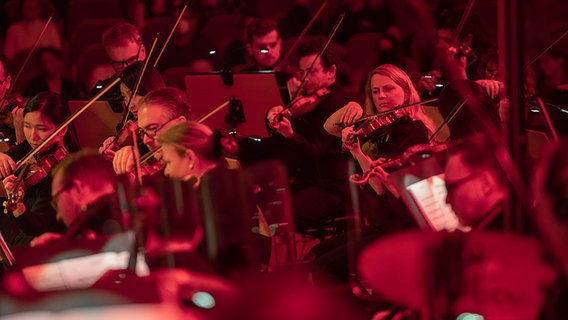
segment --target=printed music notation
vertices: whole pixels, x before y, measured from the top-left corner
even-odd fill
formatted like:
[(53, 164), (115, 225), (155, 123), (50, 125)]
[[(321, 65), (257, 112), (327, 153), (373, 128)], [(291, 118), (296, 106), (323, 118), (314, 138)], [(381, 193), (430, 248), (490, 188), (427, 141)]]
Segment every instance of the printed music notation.
[(446, 191), (444, 179), (444, 174), (439, 174), (424, 179), (407, 186), (406, 189), (412, 197), (425, 219), (432, 229), (436, 231), (446, 230), (451, 232), (457, 229), (465, 231), (460, 225), (456, 215), (449, 205), (445, 202), (446, 196)]

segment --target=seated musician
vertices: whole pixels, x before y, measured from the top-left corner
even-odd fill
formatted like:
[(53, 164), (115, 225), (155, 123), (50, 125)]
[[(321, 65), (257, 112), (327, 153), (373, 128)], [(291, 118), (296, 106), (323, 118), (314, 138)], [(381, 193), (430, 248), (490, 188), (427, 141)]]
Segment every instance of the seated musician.
[(336, 55), (327, 49), (314, 64), (312, 69), (308, 70), (323, 47), (323, 43), (319, 38), (302, 43), (298, 48), (299, 68), (302, 75), (307, 74), (303, 88), (295, 102), (291, 104), (291, 108), (285, 110), (284, 106), (275, 106), (268, 111), (266, 119), (270, 128), (275, 132), (270, 139), (274, 149), (273, 157), (283, 160), (287, 164), (289, 174), (293, 181), (291, 185), (296, 226), (296, 230), (304, 230), (320, 226), (323, 222), (342, 215), (345, 207), (345, 193), (346, 157), (341, 151), (341, 140), (325, 132), (323, 125), (326, 119), (351, 100), (336, 81), (338, 64)]
[[(118, 218), (118, 201), (116, 195), (116, 187), (119, 182), (119, 178), (115, 173), (111, 164), (95, 151), (89, 150), (83, 150), (70, 155), (55, 167), (52, 174), (51, 205), (57, 212), (56, 218), (66, 226), (65, 237), (71, 237), (80, 236), (92, 239), (98, 235), (116, 233), (124, 230), (124, 224)], [(47, 232), (31, 240), (31, 246), (41, 245), (49, 241), (62, 238), (62, 233)]]
[[(175, 180), (186, 181), (195, 193), (190, 191), (183, 195), (184, 200), (193, 199), (193, 207), (200, 207), (199, 213), (188, 210), (176, 216), (173, 212), (168, 212), (170, 227), (168, 240), (160, 241), (149, 232), (146, 250), (150, 253), (169, 248), (172, 252), (176, 252), (176, 263), (183, 263), (183, 257), (195, 251), (206, 257), (215, 271), (225, 275), (237, 270), (258, 266), (259, 252), (256, 248), (263, 239), (270, 243), (270, 238), (255, 239), (251, 228), (257, 220), (253, 220), (255, 210), (252, 188), (241, 170), (229, 170), (222, 160), (222, 147), (220, 139), (208, 126), (194, 121), (184, 121), (176, 124), (158, 135), (157, 141), (162, 149), (162, 159), (165, 164), (165, 175)], [(205, 267), (197, 264), (198, 258), (193, 256), (192, 261), (184, 262), (192, 269)], [(189, 223), (180, 216), (191, 217)], [(204, 240), (197, 237), (200, 233)], [(197, 236), (189, 237), (190, 233)], [(191, 196), (196, 195), (197, 199)]]
[(37, 154), (25, 162), (31, 164), (28, 173), (22, 176), (21, 183), (15, 186), (18, 162), (25, 158), (56, 130), (59, 125), (69, 118), (70, 112), (66, 102), (57, 94), (50, 92), (43, 92), (28, 101), (23, 111), (23, 117), (25, 141), (0, 154), (0, 174), (4, 177), (3, 185), (8, 194), (8, 200), (5, 204), (6, 214), (0, 215), (0, 227), (8, 245), (27, 245), (32, 238), (48, 231), (59, 231), (63, 226), (56, 221), (56, 212), (49, 204), (51, 193), (51, 178), (49, 174), (53, 166), (67, 156), (68, 150), (73, 151), (78, 147), (70, 133), (73, 129), (65, 128), (53, 137)]
[[(352, 124), (362, 115), (366, 117), (390, 111), (395, 108), (418, 103), (420, 98), (406, 73), (394, 65), (386, 64), (378, 67), (370, 73), (365, 88), (365, 101), (364, 108), (353, 101), (331, 116), (323, 126), (330, 133), (342, 137), (344, 148), (349, 151), (364, 171), (368, 170), (373, 162), (379, 158), (390, 159), (398, 157), (412, 145), (429, 143), (429, 138), (435, 130), (435, 126), (433, 122), (424, 112), (421, 106), (417, 105), (407, 108), (393, 114), (396, 119), (384, 125), (369, 123), (369, 125), (376, 127), (375, 131), (365, 128), (366, 122), (357, 128), (350, 126), (343, 128), (341, 124)], [(380, 196), (385, 193), (384, 185), (379, 182), (379, 177), (369, 179), (369, 183)], [(375, 120), (371, 117), (369, 121)], [(367, 135), (365, 131), (370, 131)]]
[[(106, 157), (112, 160), (115, 152), (123, 146), (133, 144), (132, 137), (132, 131), (137, 131), (137, 118), (139, 105), (142, 98), (153, 90), (166, 88), (163, 78), (156, 68), (150, 65), (144, 70), (144, 62), (140, 61), (134, 63), (123, 70), (121, 74), (120, 90), (125, 105), (129, 104), (122, 121), (117, 124), (117, 135), (107, 138), (98, 150)], [(144, 153), (149, 150), (143, 148), (141, 137), (138, 137), (140, 149)], [(141, 78), (139, 74), (144, 71)], [(137, 90), (135, 95), (133, 96), (135, 90)]]
[[(414, 145), (427, 144), (435, 126), (418, 105), (407, 108), (390, 124), (366, 136), (357, 128), (350, 126), (342, 128), (337, 123), (351, 124), (363, 115), (368, 116), (391, 110), (397, 107), (419, 102), (418, 94), (406, 73), (394, 65), (386, 64), (378, 67), (372, 71), (367, 79), (364, 111), (358, 103), (351, 102), (332, 115), (326, 122), (324, 128), (334, 135), (341, 135), (343, 140), (343, 148), (349, 151), (364, 171), (369, 170), (373, 163), (379, 163), (386, 158), (391, 159), (400, 157), (405, 150)], [(373, 196), (366, 188), (361, 196), (369, 224), (363, 229), (363, 244), (385, 234), (417, 226), (400, 199), (399, 195), (390, 182), (386, 171), (379, 167), (381, 174), (368, 180), (369, 184), (380, 197)], [(313, 248), (312, 252), (317, 257), (312, 267), (314, 281), (346, 281), (348, 276), (346, 237), (342, 236), (328, 240)]]
[[(189, 103), (187, 96), (184, 92), (176, 88), (171, 87), (155, 90), (149, 93), (139, 102), (137, 127), (142, 136), (143, 143), (151, 150), (157, 150), (158, 145), (155, 139), (157, 135), (164, 130), (182, 121), (193, 119), (193, 115)], [(135, 168), (135, 155), (133, 146), (124, 146), (115, 152), (113, 159), (113, 165), (117, 174), (131, 173)], [(153, 156), (157, 160), (161, 160), (161, 151), (156, 151)]]

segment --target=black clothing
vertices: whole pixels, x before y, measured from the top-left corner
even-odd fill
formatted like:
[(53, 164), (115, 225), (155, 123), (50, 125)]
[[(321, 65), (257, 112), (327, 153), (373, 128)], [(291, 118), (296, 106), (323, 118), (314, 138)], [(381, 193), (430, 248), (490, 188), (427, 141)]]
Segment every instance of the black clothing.
[[(47, 232), (60, 232), (65, 228), (62, 224), (56, 221), (56, 213), (50, 204), (51, 198), (51, 185), (52, 177), (48, 174), (45, 178), (25, 191), (23, 202), (27, 210), (16, 219), (11, 213), (7, 215), (0, 215), (0, 229), (7, 243), (12, 246), (21, 245), (27, 245), (35, 237)], [(25, 157), (33, 148), (25, 141), (20, 144), (15, 146), (5, 153), (16, 162)]]
[[(378, 197), (367, 184), (360, 194), (362, 209), (361, 210), (368, 225), (363, 228), (361, 242), (354, 244), (358, 252), (367, 244), (381, 236), (411, 228), (416, 228), (416, 223), (400, 198), (395, 198), (390, 192)], [(384, 130), (379, 131), (369, 136), (363, 146), (363, 150), (369, 150), (372, 154), (368, 154), (373, 160), (380, 157), (389, 158), (394, 158), (401, 155), (408, 147), (427, 142), (428, 138), (428, 130), (421, 121), (414, 121), (406, 116), (395, 121)], [(355, 259), (355, 254), (348, 258), (347, 235), (343, 234), (325, 241), (311, 249), (311, 253), (317, 257), (312, 266), (312, 275), (315, 283), (344, 282), (348, 280), (348, 259)]]
[(312, 111), (300, 117), (291, 119), (294, 134), (293, 138), (288, 139), (276, 133), (260, 142), (246, 141), (239, 146), (239, 159), (244, 165), (248, 162), (266, 159), (277, 159), (282, 161), (287, 165), (289, 177), (292, 181), (291, 185), (297, 230), (303, 230), (320, 226), (325, 221), (342, 215), (345, 209), (346, 169), (348, 155), (342, 152), (341, 139), (327, 133), (323, 127), (324, 122), (336, 111), (352, 100), (338, 84), (336, 83), (329, 87), (330, 91)]

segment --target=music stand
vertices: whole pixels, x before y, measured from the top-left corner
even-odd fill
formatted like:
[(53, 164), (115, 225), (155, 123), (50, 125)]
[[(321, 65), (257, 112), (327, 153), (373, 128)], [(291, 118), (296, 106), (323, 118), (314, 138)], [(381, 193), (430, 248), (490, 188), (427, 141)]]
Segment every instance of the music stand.
[(438, 231), (446, 230), (451, 231), (461, 228), (457, 217), (451, 208), (445, 202), (446, 193), (444, 176), (443, 171), (436, 159), (432, 157), (397, 171), (390, 174), (390, 178), (393, 183), (400, 194), (403, 201), (413, 216), (419, 226), (423, 229)]
[[(268, 71), (269, 72), (237, 73), (218, 72), (210, 73), (192, 73), (184, 75), (184, 80), (190, 103), (197, 117), (205, 115), (231, 98), (241, 100), (244, 114), (244, 122), (237, 125), (236, 128), (241, 135), (264, 137), (268, 135), (265, 124), (265, 115), (268, 109), (277, 105), (285, 105), (289, 100), (288, 90), (285, 83), (279, 73)], [(202, 122), (211, 128), (225, 130), (236, 129), (225, 121), (229, 108), (214, 114)]]
[[(107, 101), (95, 101), (92, 105), (74, 120), (74, 125), (79, 141), (79, 143), (82, 148), (96, 148), (100, 147), (105, 139), (116, 134), (117, 133), (116, 128), (117, 124), (120, 123), (123, 117), (123, 111), (115, 113)], [(68, 103), (71, 113), (73, 114), (83, 107), (88, 102), (83, 100), (70, 100)]]

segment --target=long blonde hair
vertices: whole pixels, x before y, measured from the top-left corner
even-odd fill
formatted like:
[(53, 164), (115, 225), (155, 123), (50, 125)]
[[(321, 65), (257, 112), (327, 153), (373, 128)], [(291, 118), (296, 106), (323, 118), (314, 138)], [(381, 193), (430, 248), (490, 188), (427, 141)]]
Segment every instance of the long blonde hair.
[[(404, 101), (404, 105), (407, 105), (417, 103), (421, 101), (418, 93), (407, 74), (401, 69), (391, 64), (383, 64), (371, 71), (368, 76), (365, 88), (365, 101), (363, 109), (363, 116), (370, 116), (376, 114), (378, 109), (373, 100), (372, 95), (371, 80), (374, 75), (380, 75), (388, 77), (405, 91), (408, 95), (407, 101)], [(433, 121), (425, 112), (421, 104), (416, 106), (404, 109), (403, 113), (412, 119), (422, 121), (428, 130), (429, 135), (431, 135), (435, 132), (436, 127)]]

